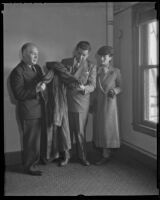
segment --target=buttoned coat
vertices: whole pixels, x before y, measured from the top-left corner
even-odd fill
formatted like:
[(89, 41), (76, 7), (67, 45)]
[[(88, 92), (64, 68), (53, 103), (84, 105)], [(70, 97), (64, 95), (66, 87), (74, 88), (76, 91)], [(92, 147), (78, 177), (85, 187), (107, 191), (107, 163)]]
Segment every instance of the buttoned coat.
[[(101, 71), (97, 76), (97, 86), (94, 95), (96, 104), (95, 105), (95, 112), (93, 115), (93, 141), (96, 147), (107, 148), (116, 148), (120, 147), (119, 125), (118, 115), (117, 100), (117, 96), (121, 91), (121, 74), (119, 69), (117, 68), (113, 68), (111, 65), (106, 73), (102, 69)], [(108, 96), (109, 89), (113, 89), (116, 95), (112, 98)]]

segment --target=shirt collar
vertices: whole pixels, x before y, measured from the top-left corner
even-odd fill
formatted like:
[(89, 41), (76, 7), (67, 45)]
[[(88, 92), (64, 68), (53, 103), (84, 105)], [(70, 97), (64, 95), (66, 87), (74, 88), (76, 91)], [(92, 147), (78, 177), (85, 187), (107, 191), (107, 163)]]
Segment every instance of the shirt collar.
[(112, 64), (109, 64), (109, 66), (107, 68), (106, 65), (100, 65), (98, 69), (98, 74), (102, 73), (106, 73), (110, 71), (112, 71), (113, 67)]

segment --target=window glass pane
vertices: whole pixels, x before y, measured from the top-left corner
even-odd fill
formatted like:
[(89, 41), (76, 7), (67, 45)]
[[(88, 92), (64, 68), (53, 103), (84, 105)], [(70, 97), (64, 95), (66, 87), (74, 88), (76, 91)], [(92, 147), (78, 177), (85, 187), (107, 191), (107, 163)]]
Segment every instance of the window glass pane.
[(157, 68), (153, 68), (151, 69), (146, 69), (144, 72), (144, 119), (148, 121), (150, 121), (156, 123), (158, 122), (158, 116), (157, 99)]
[(153, 20), (155, 21), (150, 22), (146, 22), (141, 24), (139, 27), (139, 62), (140, 65), (157, 65), (157, 60), (158, 62), (157, 55), (157, 43), (158, 45), (157, 36), (157, 21)]
[(157, 23), (158, 22), (154, 21), (148, 24), (148, 64), (151, 65), (157, 65)]

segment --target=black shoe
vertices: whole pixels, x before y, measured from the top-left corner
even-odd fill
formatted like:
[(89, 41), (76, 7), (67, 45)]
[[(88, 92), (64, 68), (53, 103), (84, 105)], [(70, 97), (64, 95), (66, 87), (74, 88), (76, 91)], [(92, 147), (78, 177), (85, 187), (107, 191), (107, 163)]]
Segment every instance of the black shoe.
[(25, 170), (25, 173), (33, 176), (41, 176), (42, 174), (42, 172), (38, 170), (34, 171), (35, 170)]
[(57, 160), (53, 158), (49, 158), (49, 160), (48, 158), (46, 162), (48, 163), (52, 163), (52, 162)]
[(88, 161), (85, 159), (80, 159), (81, 164), (85, 166), (89, 166), (90, 165), (89, 161)]
[(48, 164), (48, 160), (46, 159), (40, 159), (39, 164), (46, 165)]

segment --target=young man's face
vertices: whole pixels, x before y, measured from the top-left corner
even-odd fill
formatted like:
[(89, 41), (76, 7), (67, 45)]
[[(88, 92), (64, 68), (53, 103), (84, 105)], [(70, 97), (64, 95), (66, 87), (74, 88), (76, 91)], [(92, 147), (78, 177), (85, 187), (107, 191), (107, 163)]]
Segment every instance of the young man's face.
[(23, 59), (28, 65), (32, 65), (37, 63), (38, 59), (38, 52), (39, 54), (37, 47), (33, 46), (29, 46), (24, 50), (23, 55)]
[(76, 58), (79, 63), (82, 59), (85, 60), (88, 58), (89, 54), (89, 50), (84, 50), (80, 48), (78, 48), (75, 53)]

